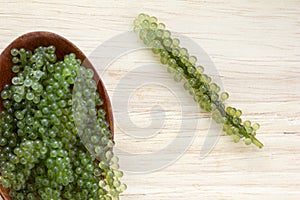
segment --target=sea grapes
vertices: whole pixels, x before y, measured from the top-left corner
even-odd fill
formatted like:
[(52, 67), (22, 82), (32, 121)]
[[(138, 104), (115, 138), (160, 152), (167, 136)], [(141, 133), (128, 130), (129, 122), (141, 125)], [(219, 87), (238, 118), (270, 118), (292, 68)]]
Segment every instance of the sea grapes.
[(241, 118), (242, 111), (233, 107), (225, 105), (225, 100), (229, 99), (229, 94), (226, 92), (221, 92), (220, 86), (213, 82), (211, 78), (206, 74), (204, 72), (204, 68), (201, 66), (197, 66), (197, 58), (189, 54), (187, 49), (180, 46), (180, 40), (176, 38), (171, 38), (171, 32), (165, 29), (165, 25), (163, 23), (159, 23), (156, 17), (150, 17), (149, 15), (141, 13), (134, 21), (134, 30), (139, 36), (141, 40), (143, 40), (144, 44), (152, 48), (153, 53), (159, 55), (161, 63), (168, 66), (167, 71), (174, 75), (174, 80), (178, 82), (184, 79), (184, 87), (194, 98), (201, 108), (212, 113), (212, 118), (218, 123), (223, 125), (223, 130), (229, 135), (233, 135), (233, 141), (236, 143), (243, 139), (246, 145), (253, 144), (262, 149), (263, 145), (255, 136), (260, 126), (258, 123), (251, 124), (248, 120), (243, 122)]
[(108, 122), (106, 120), (106, 114), (102, 107), (103, 101), (97, 91), (97, 83), (93, 80), (94, 74), (92, 69), (85, 68), (73, 53), (66, 55), (62, 61), (57, 61), (54, 45), (47, 47), (39, 47), (32, 52), (23, 48), (11, 50), (13, 64), (12, 71), (17, 74), (12, 80), (12, 84), (5, 84), (1, 93), (4, 110), (0, 111), (0, 184), (5, 188), (10, 188), (10, 196), (14, 199), (20, 200), (25, 199), (31, 200), (38, 199), (48, 200), (53, 199), (100, 200), (119, 199), (119, 194), (126, 190), (126, 185), (119, 180), (124, 175), (119, 169), (118, 158), (112, 151), (114, 144)]

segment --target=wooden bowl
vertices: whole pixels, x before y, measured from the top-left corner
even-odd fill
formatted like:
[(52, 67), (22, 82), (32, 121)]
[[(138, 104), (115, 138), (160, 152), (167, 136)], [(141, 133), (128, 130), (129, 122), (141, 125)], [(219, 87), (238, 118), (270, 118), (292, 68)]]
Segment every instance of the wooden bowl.
[[(32, 51), (36, 48), (40, 46), (48, 46), (52, 45), (56, 47), (56, 54), (58, 60), (63, 60), (64, 55), (71, 53), (75, 53), (77, 58), (81, 59), (83, 61), (82, 65), (86, 67), (94, 70), (94, 79), (98, 85), (98, 91), (100, 95), (104, 102), (102, 108), (107, 112), (106, 119), (110, 125), (110, 129), (113, 135), (113, 120), (112, 109), (109, 97), (103, 83), (100, 78), (95, 69), (87, 58), (79, 48), (66, 39), (56, 34), (48, 32), (32, 32), (23, 35), (16, 39), (4, 50), (0, 56), (0, 93), (3, 89), (3, 85), (7, 83), (11, 83), (11, 79), (15, 76), (11, 69), (13, 65), (12, 60), (11, 62), (12, 57), (10, 53), (12, 48), (18, 48), (16, 49), (24, 48)], [(8, 189), (5, 189), (0, 186), (0, 194), (4, 200), (11, 200)], [(2, 100), (0, 97), (0, 110), (4, 109), (2, 105)]]

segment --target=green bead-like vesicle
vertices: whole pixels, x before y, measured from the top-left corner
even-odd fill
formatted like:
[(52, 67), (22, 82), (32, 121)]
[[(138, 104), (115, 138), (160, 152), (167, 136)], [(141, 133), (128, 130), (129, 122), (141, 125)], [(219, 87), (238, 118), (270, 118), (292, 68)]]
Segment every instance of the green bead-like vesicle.
[(134, 31), (139, 34), (139, 36), (147, 46), (152, 47), (152, 51), (156, 54), (159, 54), (161, 63), (168, 65), (168, 72), (174, 74), (174, 80), (178, 82), (183, 78), (186, 80), (184, 87), (194, 98), (202, 109), (212, 112), (212, 118), (218, 123), (223, 123), (223, 129), (227, 134), (232, 135), (235, 143), (243, 139), (246, 145), (250, 145), (252, 143), (262, 149), (263, 145), (255, 136), (256, 132), (259, 128), (259, 124), (253, 124), (252, 127), (250, 121), (242, 122), (241, 118), (242, 112), (232, 107), (226, 107), (223, 102), (224, 102), (229, 98), (229, 94), (225, 92), (220, 93), (220, 87), (215, 83), (211, 82), (211, 78), (207, 75), (203, 73), (205, 69), (201, 66), (196, 67), (197, 59), (195, 56), (191, 56), (186, 48), (180, 47), (180, 43), (179, 39), (171, 37), (171, 32), (165, 29), (165, 25), (161, 23), (157, 23), (157, 20), (150, 21), (153, 18), (157, 18), (141, 13), (134, 21)]
[[(118, 168), (118, 163), (111, 161), (114, 156), (112, 152), (113, 142), (108, 123), (105, 118), (105, 110), (95, 108), (103, 105), (103, 101), (97, 92), (97, 85), (93, 79), (95, 71), (81, 67), (81, 61), (76, 58), (75, 54), (66, 55), (63, 61), (56, 61), (55, 46), (39, 47), (33, 52), (25, 49), (11, 49), (13, 63), (12, 70), (16, 75), (12, 80), (12, 85), (5, 84), (1, 93), (5, 110), (0, 112), (0, 184), (6, 188), (10, 188), (10, 194), (13, 199), (41, 199), (45, 200), (52, 199), (119, 199), (119, 194), (123, 192), (126, 185), (120, 182), (120, 177), (118, 173), (111, 173)], [(77, 102), (79, 106), (77, 111), (73, 109)], [(78, 96), (73, 94), (73, 89), (77, 90)], [(82, 77), (78, 77), (79, 72), (83, 72)], [(107, 183), (101, 187), (100, 181)], [(100, 189), (103, 193), (97, 194)], [(102, 162), (106, 164), (98, 166)]]

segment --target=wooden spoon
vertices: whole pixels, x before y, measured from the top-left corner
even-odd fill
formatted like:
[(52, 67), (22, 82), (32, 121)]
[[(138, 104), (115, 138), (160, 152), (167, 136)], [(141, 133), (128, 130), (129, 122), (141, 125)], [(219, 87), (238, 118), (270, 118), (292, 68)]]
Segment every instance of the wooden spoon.
[[(98, 85), (98, 91), (104, 103), (102, 107), (107, 113), (106, 118), (110, 125), (111, 131), (113, 135), (113, 120), (112, 109), (109, 97), (103, 83), (100, 78), (95, 69), (87, 58), (79, 48), (66, 39), (56, 34), (48, 32), (32, 32), (23, 35), (16, 39), (4, 50), (0, 56), (0, 93), (2, 90), (5, 83), (11, 83), (12, 78), (15, 76), (11, 69), (13, 65), (12, 60), (11, 62), (12, 57), (10, 53), (11, 49), (14, 48), (18, 49), (23, 48), (33, 51), (36, 48), (40, 46), (48, 46), (52, 45), (56, 47), (56, 54), (58, 60), (63, 60), (64, 55), (71, 53), (75, 53), (77, 58), (81, 59), (83, 61), (82, 65), (86, 67), (94, 70), (94, 79)], [(13, 199), (9, 196), (9, 190), (5, 189), (0, 186), (0, 193), (3, 199), (4, 200), (9, 200)], [(0, 97), (0, 110), (4, 109), (2, 105), (2, 100)]]

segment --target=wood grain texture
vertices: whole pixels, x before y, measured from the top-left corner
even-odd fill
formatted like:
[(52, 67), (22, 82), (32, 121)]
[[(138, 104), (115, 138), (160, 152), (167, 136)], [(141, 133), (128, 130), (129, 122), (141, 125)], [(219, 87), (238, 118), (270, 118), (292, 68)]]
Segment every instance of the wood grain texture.
[[(265, 144), (264, 149), (259, 150), (254, 147), (246, 147), (242, 144), (234, 145), (229, 137), (222, 134), (214, 148), (205, 159), (199, 159), (200, 151), (206, 138), (210, 122), (209, 115), (197, 110), (189, 115), (190, 119), (197, 117), (202, 118), (196, 129), (196, 136), (186, 152), (175, 162), (169, 166), (151, 173), (136, 174), (125, 172), (124, 182), (128, 184), (128, 190), (122, 195), (121, 200), (137, 199), (141, 200), (198, 199), (251, 200), (256, 199), (280, 199), (298, 200), (300, 196), (300, 105), (299, 77), (300, 73), (300, 1), (196, 1), (192, 0), (186, 1), (111, 1), (45, 1), (40, 0), (22, 1), (0, 1), (0, 49), (2, 50), (15, 38), (27, 32), (40, 30), (55, 32), (69, 39), (87, 55), (91, 54), (95, 48), (112, 37), (132, 29), (132, 21), (138, 13), (145, 12), (158, 17), (168, 28), (191, 38), (205, 50), (216, 66), (224, 87), (230, 94), (229, 103), (243, 110), (243, 118), (262, 124), (258, 136)], [(117, 148), (138, 154), (152, 153), (164, 148), (174, 140), (180, 119), (180, 102), (173, 96), (181, 91), (169, 91), (164, 87), (150, 84), (137, 90), (129, 99), (113, 98), (117, 91), (120, 95), (117, 85), (124, 75), (140, 65), (157, 63), (149, 52), (141, 50), (121, 57), (113, 62), (107, 71), (102, 73), (104, 82), (113, 102), (115, 117), (122, 114), (118, 104), (127, 106), (131, 119), (137, 126), (146, 127), (151, 123), (150, 111), (152, 106), (158, 104), (165, 109), (166, 119), (164, 126), (153, 137), (145, 139), (134, 138), (125, 134), (123, 129), (115, 123), (115, 136)], [(157, 73), (147, 74), (165, 80), (166, 76), (158, 67)], [(126, 81), (125, 89), (132, 90), (136, 81)], [(198, 107), (186, 96), (182, 98), (190, 101), (188, 109), (193, 110)], [(126, 163), (120, 155), (123, 168), (134, 167), (134, 163)], [(178, 152), (169, 150), (166, 154), (178, 154)], [(157, 108), (156, 113), (162, 112), (162, 108)], [(163, 161), (167, 156), (161, 155)]]

